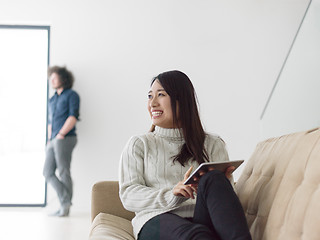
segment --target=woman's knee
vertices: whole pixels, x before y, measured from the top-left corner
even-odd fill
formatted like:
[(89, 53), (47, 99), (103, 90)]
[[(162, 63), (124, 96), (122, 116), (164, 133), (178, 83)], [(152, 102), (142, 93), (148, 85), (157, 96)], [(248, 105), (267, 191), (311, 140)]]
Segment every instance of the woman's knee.
[(224, 173), (218, 170), (211, 170), (206, 173), (200, 178), (199, 185), (204, 184), (205, 184), (209, 181), (223, 181), (227, 179)]
[(198, 186), (198, 194), (207, 192), (207, 190), (214, 191), (216, 191), (213, 189), (223, 189), (233, 191), (233, 188), (230, 182), (223, 172), (222, 172), (218, 170), (213, 170), (206, 173), (206, 174), (201, 177)]

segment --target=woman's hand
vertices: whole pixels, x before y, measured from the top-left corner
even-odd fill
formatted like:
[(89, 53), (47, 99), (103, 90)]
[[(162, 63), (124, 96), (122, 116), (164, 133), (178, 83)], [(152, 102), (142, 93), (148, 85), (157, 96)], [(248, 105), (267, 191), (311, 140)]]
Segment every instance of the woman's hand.
[(176, 196), (182, 196), (187, 198), (191, 198), (194, 199), (194, 193), (197, 193), (197, 189), (196, 185), (191, 185), (193, 184), (187, 185), (185, 185), (183, 184), (186, 179), (187, 181), (187, 179), (190, 175), (193, 167), (191, 166), (185, 174), (184, 177), (184, 179), (177, 184), (173, 189), (173, 194)]
[[(230, 180), (232, 176), (232, 172), (236, 169), (235, 168), (234, 166), (231, 166), (227, 168), (224, 173), (225, 173), (225, 176)], [(208, 171), (210, 171), (214, 170), (214, 167), (209, 167)], [(201, 175), (200, 176), (204, 175), (204, 173)]]
[(225, 173), (226, 177), (230, 180), (232, 176), (232, 172), (236, 169), (235, 168), (234, 166), (232, 166), (228, 167), (225, 171)]
[[(193, 177), (193, 181), (197, 183), (199, 183), (200, 178), (204, 175), (209, 171), (212, 171), (216, 168), (212, 167), (209, 167), (207, 171), (202, 170), (198, 172), (200, 173), (198, 174)], [(235, 167), (233, 166), (231, 166), (227, 168), (224, 173), (225, 173), (225, 176), (230, 180), (232, 176), (232, 174), (235, 169)]]

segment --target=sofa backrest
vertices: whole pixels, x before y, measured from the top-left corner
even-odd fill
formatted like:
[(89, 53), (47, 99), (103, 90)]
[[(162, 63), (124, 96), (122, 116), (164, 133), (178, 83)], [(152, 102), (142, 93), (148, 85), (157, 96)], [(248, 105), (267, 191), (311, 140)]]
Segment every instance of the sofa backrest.
[(302, 239), (311, 240), (320, 239), (320, 129), (313, 129), (313, 130), (291, 134), (266, 140), (258, 144), (253, 154), (247, 163), (236, 185), (236, 191), (243, 206), (251, 233), (254, 240), (289, 240)]

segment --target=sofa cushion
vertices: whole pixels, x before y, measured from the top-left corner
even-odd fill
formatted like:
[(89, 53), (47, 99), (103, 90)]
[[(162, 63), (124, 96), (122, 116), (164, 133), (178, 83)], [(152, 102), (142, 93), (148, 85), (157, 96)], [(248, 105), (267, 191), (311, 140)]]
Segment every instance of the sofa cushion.
[(253, 239), (262, 240), (280, 240), (284, 239), (297, 240), (303, 239), (314, 240), (319, 239), (320, 233), (320, 228), (318, 227), (320, 220), (320, 132), (318, 128), (310, 131), (296, 133), (266, 140), (258, 144), (252, 156), (247, 163), (243, 172), (236, 185), (236, 191), (245, 211), (248, 223)]
[(90, 240), (133, 240), (135, 239), (133, 233), (131, 222), (129, 220), (116, 216), (109, 214), (103, 213), (99, 213), (94, 219), (91, 225), (91, 229), (89, 237)]

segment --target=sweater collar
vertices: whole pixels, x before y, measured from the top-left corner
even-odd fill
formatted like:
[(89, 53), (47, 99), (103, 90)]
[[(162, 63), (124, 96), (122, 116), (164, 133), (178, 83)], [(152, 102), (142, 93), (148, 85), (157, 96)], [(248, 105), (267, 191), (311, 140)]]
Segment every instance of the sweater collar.
[(183, 140), (183, 136), (181, 130), (180, 130), (177, 128), (163, 128), (156, 126), (155, 127), (154, 133), (159, 136), (161, 137), (174, 139), (175, 140)]

